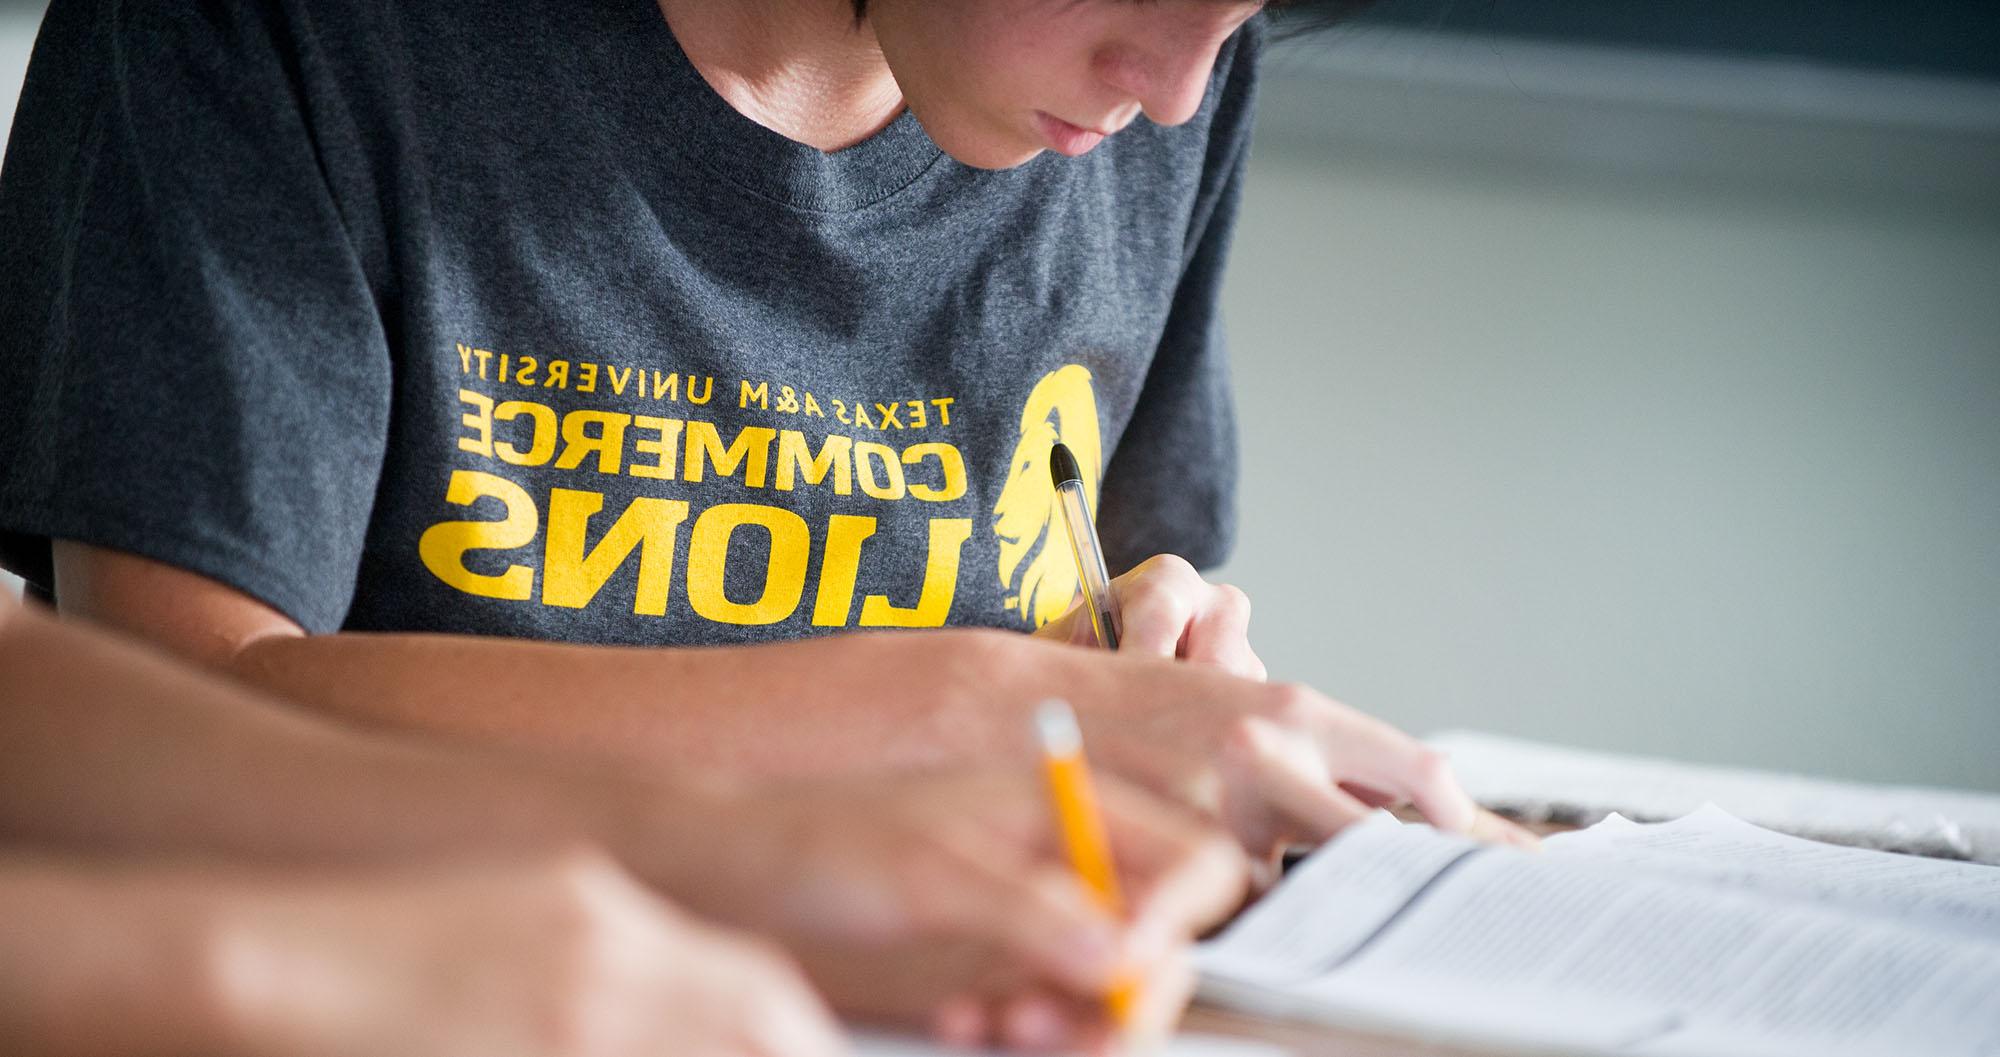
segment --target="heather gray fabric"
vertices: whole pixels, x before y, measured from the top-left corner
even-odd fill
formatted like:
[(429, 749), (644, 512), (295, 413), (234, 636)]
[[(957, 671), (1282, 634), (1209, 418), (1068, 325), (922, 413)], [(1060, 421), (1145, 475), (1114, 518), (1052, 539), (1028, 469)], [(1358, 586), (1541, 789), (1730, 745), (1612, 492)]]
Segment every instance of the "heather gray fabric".
[(1110, 557), (1121, 568), (1160, 550), (1217, 563), (1229, 547), (1235, 450), (1216, 301), (1250, 130), (1256, 25), (1225, 46), (1201, 114), (1173, 130), (1140, 122), (1080, 160), (1046, 155), (1013, 172), (977, 172), (942, 155), (908, 114), (863, 144), (828, 156), (759, 128), (723, 103), (688, 64), (651, 0), (286, 0), (141, 4), (54, 0), (33, 58), (0, 184), (0, 236), (11, 273), (0, 293), (0, 557), (46, 588), (49, 538), (71, 538), (150, 556), (231, 583), (309, 628), (440, 630), (607, 642), (733, 642), (871, 626), (966, 624), (1032, 627), (1069, 603), (1076, 573), (1051, 503), (1045, 453), (1060, 436), (1082, 459)]

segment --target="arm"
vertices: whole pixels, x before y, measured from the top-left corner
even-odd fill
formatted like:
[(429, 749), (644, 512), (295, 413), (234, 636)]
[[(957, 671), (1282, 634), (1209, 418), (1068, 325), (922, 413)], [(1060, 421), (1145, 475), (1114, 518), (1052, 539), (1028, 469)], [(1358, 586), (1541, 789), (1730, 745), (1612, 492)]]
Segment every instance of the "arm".
[(1094, 753), (1109, 768), (1225, 820), (1253, 852), (1325, 838), (1378, 803), (1412, 803), (1440, 827), (1513, 839), (1515, 834), (1475, 809), (1436, 754), (1392, 728), (1299, 686), (1244, 679), (1208, 665), (1081, 649), (1004, 632), (965, 630), (863, 634), (745, 647), (646, 650), (421, 634), (307, 635), (275, 610), (215, 581), (134, 556), (58, 541), (55, 552), (58, 596), (65, 610), (118, 626), (293, 700), (370, 723), (636, 762), (673, 773), (701, 767), (764, 776), (1031, 757), (1027, 711), (1050, 695), (1076, 704)]
[(1093, 996), (1133, 965), (1171, 967), (1160, 956), (1219, 919), (1241, 899), (1242, 859), (1225, 836), (1156, 801), (1107, 781), (1105, 815), (1130, 903), (1130, 920), (1111, 922), (1081, 892), (1053, 843), (1045, 797), (1033, 768), (754, 788), (676, 781), (591, 759), (532, 759), (358, 731), (270, 703), (106, 636), (14, 607), (10, 599), (0, 609), (0, 841), (80, 849), (95, 855), (141, 853), (291, 862), (512, 858), (581, 843), (599, 843), (661, 891), (703, 915), (773, 936), (795, 951), (828, 994), (850, 1013), (917, 1023), (947, 1003), (1008, 1001), (993, 981), (1033, 981), (1054, 994)]
[(845, 1051), (833, 1023), (795, 968), (775, 952), (695, 923), (665, 906), (602, 858), (572, 855), (429, 870), (256, 873), (235, 869), (0, 859), (0, 1047), (25, 1057), (201, 1053), (287, 1057), (364, 1053), (385, 1057), (455, 1057), (497, 1053), (599, 1057), (680, 1052), (831, 1056)]
[(0, 841), (116, 852), (197, 853), (305, 862), (538, 849), (583, 840), (609, 810), (612, 794), (557, 768), (354, 730), (277, 706), (127, 643), (0, 602), (0, 829)]

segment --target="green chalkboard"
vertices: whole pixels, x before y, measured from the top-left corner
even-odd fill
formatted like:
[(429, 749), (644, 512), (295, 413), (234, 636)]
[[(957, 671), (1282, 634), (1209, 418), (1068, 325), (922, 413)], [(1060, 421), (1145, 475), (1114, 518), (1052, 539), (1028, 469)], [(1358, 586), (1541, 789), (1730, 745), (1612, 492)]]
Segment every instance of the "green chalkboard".
[[(1831, 65), (2000, 80), (2000, 0), (1714, 0), (1705, 4), (1680, 0), (1379, 0), (1352, 19), (1351, 23), (1701, 53), (1801, 59)], [(1309, 0), (1294, 5), (1303, 15), (1347, 5), (1327, 0)]]

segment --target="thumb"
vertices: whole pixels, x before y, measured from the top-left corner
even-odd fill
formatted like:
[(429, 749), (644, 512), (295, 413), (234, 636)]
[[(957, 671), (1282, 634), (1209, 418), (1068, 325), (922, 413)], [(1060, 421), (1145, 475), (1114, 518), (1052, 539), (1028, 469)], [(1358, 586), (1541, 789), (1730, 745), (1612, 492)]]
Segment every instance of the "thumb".
[(1002, 950), (1035, 975), (1079, 995), (1097, 997), (1109, 989), (1132, 959), (1130, 929), (1107, 913), (1071, 871), (1053, 865), (1027, 869), (1003, 869), (987, 862), (970, 862), (965, 875), (925, 895), (919, 926), (989, 944)]

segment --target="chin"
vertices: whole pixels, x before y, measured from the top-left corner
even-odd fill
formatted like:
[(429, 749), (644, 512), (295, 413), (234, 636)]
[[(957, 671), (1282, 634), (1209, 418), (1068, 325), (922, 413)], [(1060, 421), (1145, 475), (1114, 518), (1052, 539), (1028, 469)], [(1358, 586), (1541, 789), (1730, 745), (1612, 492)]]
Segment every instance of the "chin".
[(1030, 161), (1042, 152), (1042, 148), (996, 148), (962, 151), (945, 148), (945, 152), (964, 165), (985, 170), (1002, 170), (1016, 168)]
[[(938, 147), (957, 161), (970, 167), (989, 170), (1011, 169), (1027, 163), (1046, 149), (1041, 144), (1025, 137), (954, 128), (948, 123), (940, 123), (941, 127), (933, 129), (926, 123), (926, 131)], [(922, 115), (919, 111), (917, 115), (921, 124)]]

